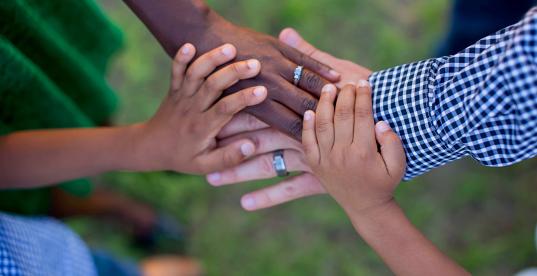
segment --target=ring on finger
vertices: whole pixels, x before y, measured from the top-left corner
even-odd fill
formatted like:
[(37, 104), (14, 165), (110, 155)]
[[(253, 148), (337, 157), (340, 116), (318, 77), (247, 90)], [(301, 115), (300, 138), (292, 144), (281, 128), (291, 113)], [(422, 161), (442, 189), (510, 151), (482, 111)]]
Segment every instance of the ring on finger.
[(295, 68), (293, 76), (293, 82), (295, 86), (298, 86), (303, 75), (303, 71), (304, 67), (299, 65)]
[(274, 152), (273, 156), (273, 160), (272, 164), (274, 169), (279, 177), (284, 177), (289, 175), (289, 173), (287, 169), (284, 157), (284, 151), (282, 150), (278, 150)]

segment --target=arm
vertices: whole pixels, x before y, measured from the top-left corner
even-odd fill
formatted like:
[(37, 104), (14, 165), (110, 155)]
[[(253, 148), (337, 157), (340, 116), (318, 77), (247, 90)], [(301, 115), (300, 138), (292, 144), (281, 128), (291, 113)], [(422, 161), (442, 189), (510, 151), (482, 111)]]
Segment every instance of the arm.
[[(401, 137), (407, 154), (408, 165), (405, 179), (409, 179), (437, 167), (467, 155), (471, 156), (483, 164), (491, 166), (505, 166), (537, 155), (537, 74), (535, 46), (536, 42), (537, 16), (534, 8), (521, 22), (482, 40), (457, 55), (427, 60), (373, 73), (368, 69), (348, 61), (336, 58), (317, 49), (307, 42), (295, 30), (287, 29), (280, 34), (280, 39), (289, 45), (342, 72), (341, 81), (337, 86), (362, 79), (369, 79), (373, 87), (373, 108), (376, 120), (386, 120)], [(298, 162), (289, 162), (289, 170), (303, 172), (304, 174), (286, 179), (278, 184), (244, 195), (256, 204), (248, 210), (262, 209), (304, 197), (325, 192), (318, 179), (310, 174), (311, 170), (304, 162), (300, 154), (290, 152), (290, 156)], [(216, 185), (231, 184), (251, 180), (271, 178), (277, 174), (266, 164), (272, 158), (269, 153), (256, 158), (252, 162), (221, 172), (217, 181), (209, 178), (210, 182)], [(285, 145), (287, 149), (293, 143), (274, 136), (261, 138), (258, 131), (248, 135), (266, 144)], [(248, 129), (249, 125), (243, 122), (233, 121), (237, 125), (241, 124)]]
[[(255, 79), (242, 82), (228, 89), (227, 93), (232, 93), (250, 86), (261, 84), (267, 87), (269, 92), (268, 96), (269, 100), (247, 111), (264, 121), (299, 140), (301, 133), (301, 119), (299, 115), (315, 105), (322, 86), (331, 81), (339, 81), (339, 74), (328, 67), (269, 36), (255, 32), (251, 30), (237, 26), (223, 19), (200, 0), (124, 0), (127, 4), (147, 26), (170, 55), (176, 51), (178, 47), (186, 42), (192, 42), (198, 47), (201, 54), (223, 43), (230, 43), (236, 46), (238, 50), (237, 60), (244, 60), (255, 57), (263, 63), (263, 70)], [(297, 65), (303, 65), (307, 69), (297, 88), (293, 83), (293, 73)]]
[(174, 59), (172, 81), (169, 92), (157, 112), (149, 121), (133, 126), (110, 128), (32, 131), (14, 133), (0, 138), (0, 188), (24, 188), (37, 187), (72, 179), (84, 177), (115, 170), (147, 171), (168, 170), (194, 174), (204, 174), (241, 162), (255, 152), (255, 145), (248, 139), (239, 139), (222, 148), (215, 148), (216, 136), (232, 117), (236, 113), (248, 106), (258, 104), (264, 100), (267, 93), (265, 87), (251, 87), (220, 99), (223, 90), (240, 80), (255, 77), (261, 69), (259, 61), (251, 60), (234, 63), (212, 73), (220, 66), (232, 60), (236, 54), (236, 50), (232, 45), (226, 44), (203, 55), (191, 63), (195, 54), (195, 48), (190, 44), (186, 44)]
[(391, 269), (397, 275), (471, 275), (446, 256), (411, 223), (396, 202), (392, 201), (381, 207), (370, 210), (366, 213), (354, 213), (351, 211), (346, 211), (357, 233), (366, 241)]
[(308, 111), (304, 116), (303, 139), (305, 159), (328, 192), (346, 212), (358, 233), (380, 256), (396, 275), (469, 275), (466, 271), (443, 254), (410, 223), (393, 199), (393, 193), (405, 172), (405, 154), (400, 140), (386, 122), (374, 123), (373, 116), (371, 89), (366, 81), (361, 80), (358, 87), (351, 85), (344, 86), (338, 96), (335, 108), (336, 93), (328, 90), (322, 95), (316, 112)]
[[(506, 166), (537, 155), (537, 82), (536, 49), (533, 45), (537, 44), (537, 9), (532, 9), (522, 21), (497, 33), (485, 38), (458, 54), (404, 65), (372, 73), (369, 78), (374, 90), (373, 99), (375, 119), (388, 121), (401, 137), (407, 154), (408, 166), (405, 178), (407, 180), (447, 163), (465, 156), (471, 156), (482, 164), (489, 166)], [(338, 59), (317, 50), (306, 42), (293, 30), (286, 30), (281, 34), (281, 39), (304, 52), (313, 53), (312, 56), (341, 72), (343, 80), (353, 79), (353, 75), (364, 76), (369, 70), (346, 61)]]
[(0, 138), (0, 180), (3, 188), (30, 188), (98, 174), (106, 171), (117, 170), (134, 170), (138, 166), (134, 161), (140, 158), (133, 158), (134, 148), (133, 139), (136, 132), (136, 127), (119, 127), (117, 128), (77, 129), (65, 130), (50, 130), (18, 132)]

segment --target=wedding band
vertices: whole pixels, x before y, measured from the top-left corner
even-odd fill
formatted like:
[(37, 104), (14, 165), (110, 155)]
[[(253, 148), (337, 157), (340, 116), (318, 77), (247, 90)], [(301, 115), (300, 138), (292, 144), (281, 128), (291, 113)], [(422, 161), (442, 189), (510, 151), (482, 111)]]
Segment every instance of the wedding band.
[(273, 167), (277, 174), (277, 176), (282, 177), (289, 175), (289, 173), (287, 170), (284, 158), (284, 151), (282, 150), (278, 150), (274, 152), (273, 157)]
[(303, 71), (304, 67), (302, 66), (297, 66), (294, 71), (294, 76), (293, 78), (295, 87), (296, 86), (298, 86), (301, 79), (303, 75)]

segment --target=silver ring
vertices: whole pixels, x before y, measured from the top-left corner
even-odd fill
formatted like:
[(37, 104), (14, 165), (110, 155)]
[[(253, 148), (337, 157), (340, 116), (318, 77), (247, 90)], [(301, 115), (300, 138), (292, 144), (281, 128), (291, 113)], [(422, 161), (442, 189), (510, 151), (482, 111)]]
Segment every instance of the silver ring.
[(277, 174), (277, 176), (282, 177), (289, 175), (289, 173), (287, 170), (284, 158), (284, 151), (282, 150), (278, 150), (274, 152), (273, 157), (273, 167)]
[(301, 79), (303, 75), (303, 71), (304, 67), (302, 66), (297, 66), (294, 71), (294, 77), (293, 75), (294, 85), (297, 86), (298, 86)]

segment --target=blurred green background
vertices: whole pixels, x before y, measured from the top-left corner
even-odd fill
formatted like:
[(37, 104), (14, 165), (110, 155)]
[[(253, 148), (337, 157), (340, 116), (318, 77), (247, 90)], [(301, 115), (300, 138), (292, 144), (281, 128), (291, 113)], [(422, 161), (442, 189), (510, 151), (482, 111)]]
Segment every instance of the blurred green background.
[[(347, 218), (334, 202), (326, 196), (313, 197), (255, 213), (247, 213), (240, 208), (239, 199), (242, 194), (271, 183), (250, 183), (216, 189), (209, 186), (202, 178), (166, 173), (133, 174), (127, 173), (114, 173), (97, 178), (96, 182), (124, 192), (171, 214), (186, 226), (189, 235), (186, 252), (202, 261), (209, 275), (353, 275), (390, 274), (379, 258), (355, 233)], [(446, 253), (477, 275), (507, 275), (527, 266), (537, 265), (534, 231), (537, 220), (537, 162), (531, 160), (509, 168), (495, 169), (481, 167), (469, 160), (462, 160), (399, 186), (397, 198), (413, 222)], [(337, 56), (349, 59), (376, 70), (432, 56), (446, 29), (449, 11), (449, 0), (285, 0), (211, 0), (210, 5), (232, 22), (275, 35), (286, 26), (294, 27), (316, 46)], [(109, 16), (125, 33), (126, 47), (110, 67), (109, 80), (122, 99), (122, 106), (116, 118), (118, 125), (147, 120), (155, 111), (168, 87), (171, 62), (150, 34), (120, 0), (97, 0)], [(69, 222), (92, 246), (108, 249), (116, 253), (140, 259), (147, 254), (131, 245), (130, 238), (121, 228), (78, 219)]]

